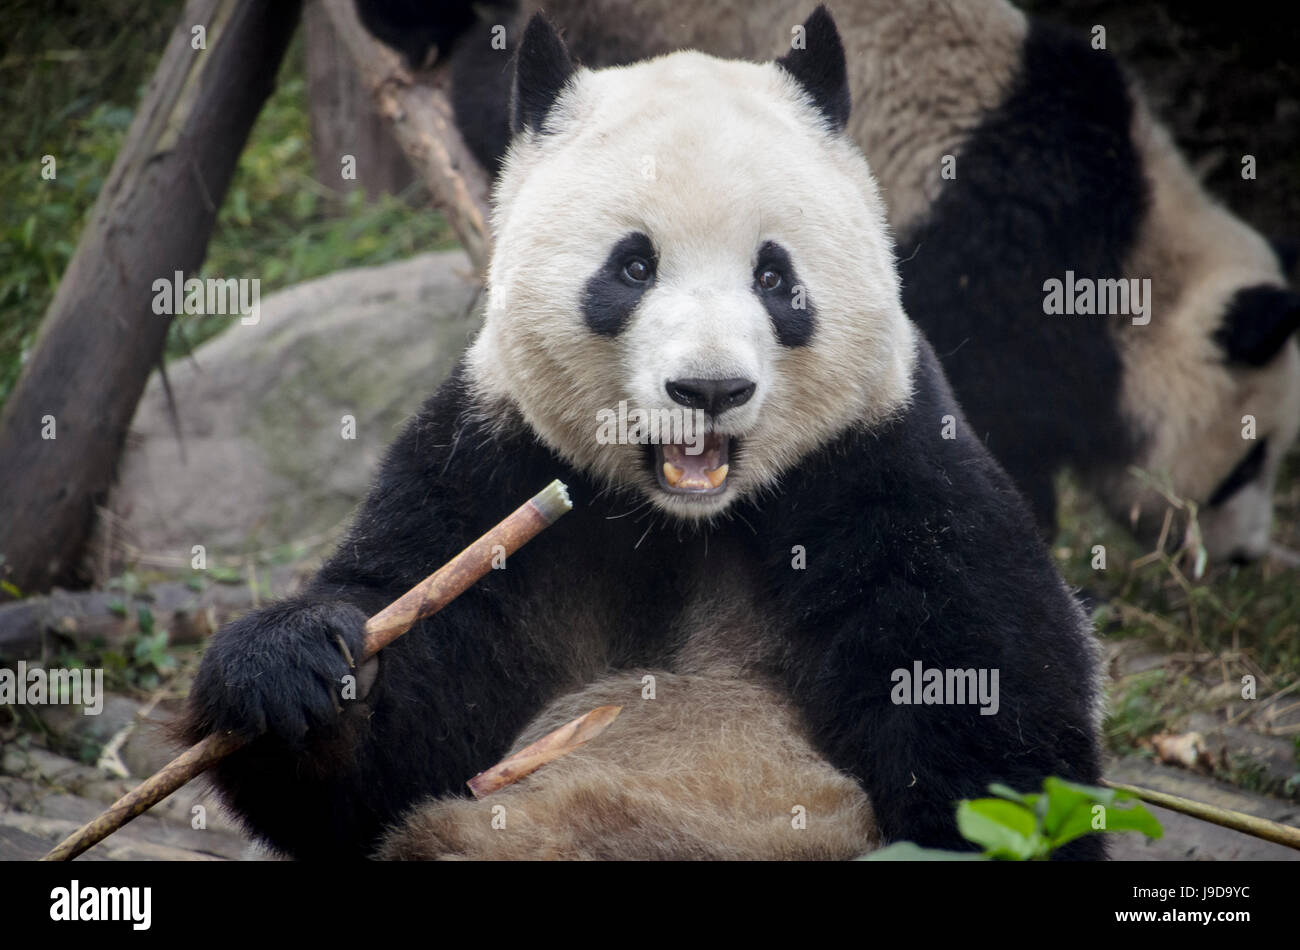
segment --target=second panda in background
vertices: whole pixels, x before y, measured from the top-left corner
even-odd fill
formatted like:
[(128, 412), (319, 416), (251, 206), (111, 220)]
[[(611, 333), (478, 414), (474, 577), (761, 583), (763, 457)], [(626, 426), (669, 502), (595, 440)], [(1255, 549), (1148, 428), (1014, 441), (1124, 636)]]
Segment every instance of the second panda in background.
[[(1154, 542), (1169, 506), (1161, 493), (1129, 469), (1134, 466), (1199, 508), (1198, 524), (1211, 559), (1248, 561), (1267, 553), (1277, 472), (1300, 427), (1300, 297), (1288, 288), (1276, 255), (1261, 236), (1209, 197), (1110, 54), (1090, 48), (1087, 37), (1030, 20), (1004, 0), (856, 0), (832, 5), (848, 48), (854, 109), (847, 130), (866, 154), (881, 187), (898, 242), (905, 308), (930, 339), (975, 431), (1016, 480), (1048, 537), (1056, 526), (1055, 475), (1067, 467), (1142, 541)], [(802, 13), (798, 0), (693, 3), (688, 0), (547, 0), (579, 60), (595, 66), (619, 64), (681, 48), (759, 60), (786, 46)], [(441, 34), (453, 60), (458, 121), (480, 160), (494, 168), (505, 148), (509, 69), (491, 30), (540, 5), (529, 0), (481, 7), (482, 19), (459, 34)], [(1121, 288), (1100, 281), (1124, 279), (1135, 294), (1120, 314), (1047, 313), (1050, 281), (1071, 281), (1110, 301)], [(371, 21), (385, 20), (384, 0), (358, 0)], [(445, 24), (447, 11), (429, 6), (423, 15)], [(1243, 417), (1252, 417), (1254, 439), (1243, 438)]]

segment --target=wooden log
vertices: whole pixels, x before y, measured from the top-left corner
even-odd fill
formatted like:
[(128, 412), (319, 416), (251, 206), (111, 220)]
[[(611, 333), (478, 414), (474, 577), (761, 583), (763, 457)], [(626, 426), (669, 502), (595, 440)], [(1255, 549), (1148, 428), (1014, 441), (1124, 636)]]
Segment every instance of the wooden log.
[[(60, 643), (70, 644), (82, 657), (100, 645), (122, 651), (137, 632), (137, 610), (145, 606), (153, 613), (156, 628), (169, 630), (171, 644), (196, 644), (224, 622), (255, 606), (253, 591), (248, 583), (207, 583), (199, 591), (180, 581), (162, 581), (130, 594), (112, 590), (68, 591), (56, 588), (51, 593), (0, 605), (0, 663), (51, 655)], [(262, 572), (273, 592), (289, 592), (297, 582), (298, 568), (277, 565)]]
[[(339, 196), (361, 186), (370, 200), (385, 194), (399, 195), (415, 181), (415, 174), (388, 124), (372, 107), (370, 93), (363, 85), (346, 46), (342, 42), (320, 3), (311, 3), (304, 8), (307, 86), (311, 144), (317, 181)], [(344, 179), (342, 159), (349, 154), (355, 161), (355, 179)]]
[[(0, 417), (0, 575), (25, 594), (84, 582), (83, 557), (97, 506), (107, 494), (131, 418), (149, 375), (161, 358), (171, 317), (153, 312), (154, 281), (180, 272), (194, 276), (202, 263), (216, 215), (249, 132), (269, 93), (298, 18), (300, 3), (295, 0), (190, 0), (182, 13), (43, 322), (32, 354)], [(196, 24), (206, 27), (206, 49), (191, 48)], [(53, 418), (55, 438), (48, 438), (47, 416)]]

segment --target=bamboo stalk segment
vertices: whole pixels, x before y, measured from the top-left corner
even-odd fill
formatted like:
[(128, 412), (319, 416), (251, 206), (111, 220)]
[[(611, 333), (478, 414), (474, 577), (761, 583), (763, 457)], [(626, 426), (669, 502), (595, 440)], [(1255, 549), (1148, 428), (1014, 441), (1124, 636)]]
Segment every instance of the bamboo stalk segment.
[(1103, 780), (1103, 784), (1111, 788), (1127, 792), (1146, 802), (1159, 806), (1205, 821), (1295, 849), (1300, 850), (1300, 829), (1270, 820), (1215, 806), (1167, 793), (1132, 785)]
[[(572, 507), (566, 487), (557, 479), (430, 576), (367, 621), (363, 661), (409, 630), (414, 623), (439, 611), (492, 569), (495, 554), (511, 555)], [(91, 821), (76, 830), (41, 859), (48, 861), (71, 860), (115, 831), (243, 745), (248, 740), (231, 734), (212, 734), (190, 747)]]
[(572, 752), (604, 731), (617, 717), (622, 710), (621, 706), (606, 705), (595, 709), (555, 730), (489, 769), (480, 773), (466, 783), (475, 797), (481, 798), (518, 781), (547, 763)]

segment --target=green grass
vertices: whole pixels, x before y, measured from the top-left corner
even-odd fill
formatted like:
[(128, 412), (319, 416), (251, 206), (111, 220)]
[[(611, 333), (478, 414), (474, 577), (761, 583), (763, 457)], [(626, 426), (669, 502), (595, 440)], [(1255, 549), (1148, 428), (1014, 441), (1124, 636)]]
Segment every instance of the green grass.
[[(1296, 571), (1267, 561), (1247, 566), (1212, 566), (1197, 580), (1189, 565), (1168, 556), (1152, 557), (1067, 477), (1059, 480), (1061, 528), (1054, 547), (1057, 563), (1070, 583), (1086, 589), (1104, 602), (1093, 617), (1106, 640), (1139, 640), (1151, 650), (1187, 657), (1184, 663), (1165, 663), (1164, 668), (1126, 675), (1112, 685), (1106, 735), (1111, 750), (1120, 754), (1138, 751), (1142, 739), (1175, 728), (1185, 713), (1224, 707), (1222, 697), (1215, 698), (1204, 677), (1192, 672), (1212, 661), (1235, 680), (1247, 672), (1263, 674), (1257, 693), (1260, 701), (1300, 678), (1300, 589)], [(1275, 499), (1276, 539), (1294, 549), (1300, 523), (1300, 452), (1293, 451), (1283, 466)], [(1091, 550), (1096, 543), (1106, 546), (1107, 571), (1091, 569)]]

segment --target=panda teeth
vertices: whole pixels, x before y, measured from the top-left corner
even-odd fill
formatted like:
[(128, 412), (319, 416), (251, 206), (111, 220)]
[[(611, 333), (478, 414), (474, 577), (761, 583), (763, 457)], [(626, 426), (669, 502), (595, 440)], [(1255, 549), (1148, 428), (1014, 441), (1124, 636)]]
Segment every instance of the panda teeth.
[(664, 462), (663, 467), (664, 476), (668, 484), (673, 487), (677, 486), (685, 473), (683, 468), (680, 468), (668, 462)]
[(729, 471), (729, 464), (724, 464), (713, 470), (706, 472), (706, 476), (713, 487), (717, 489), (725, 480)]

